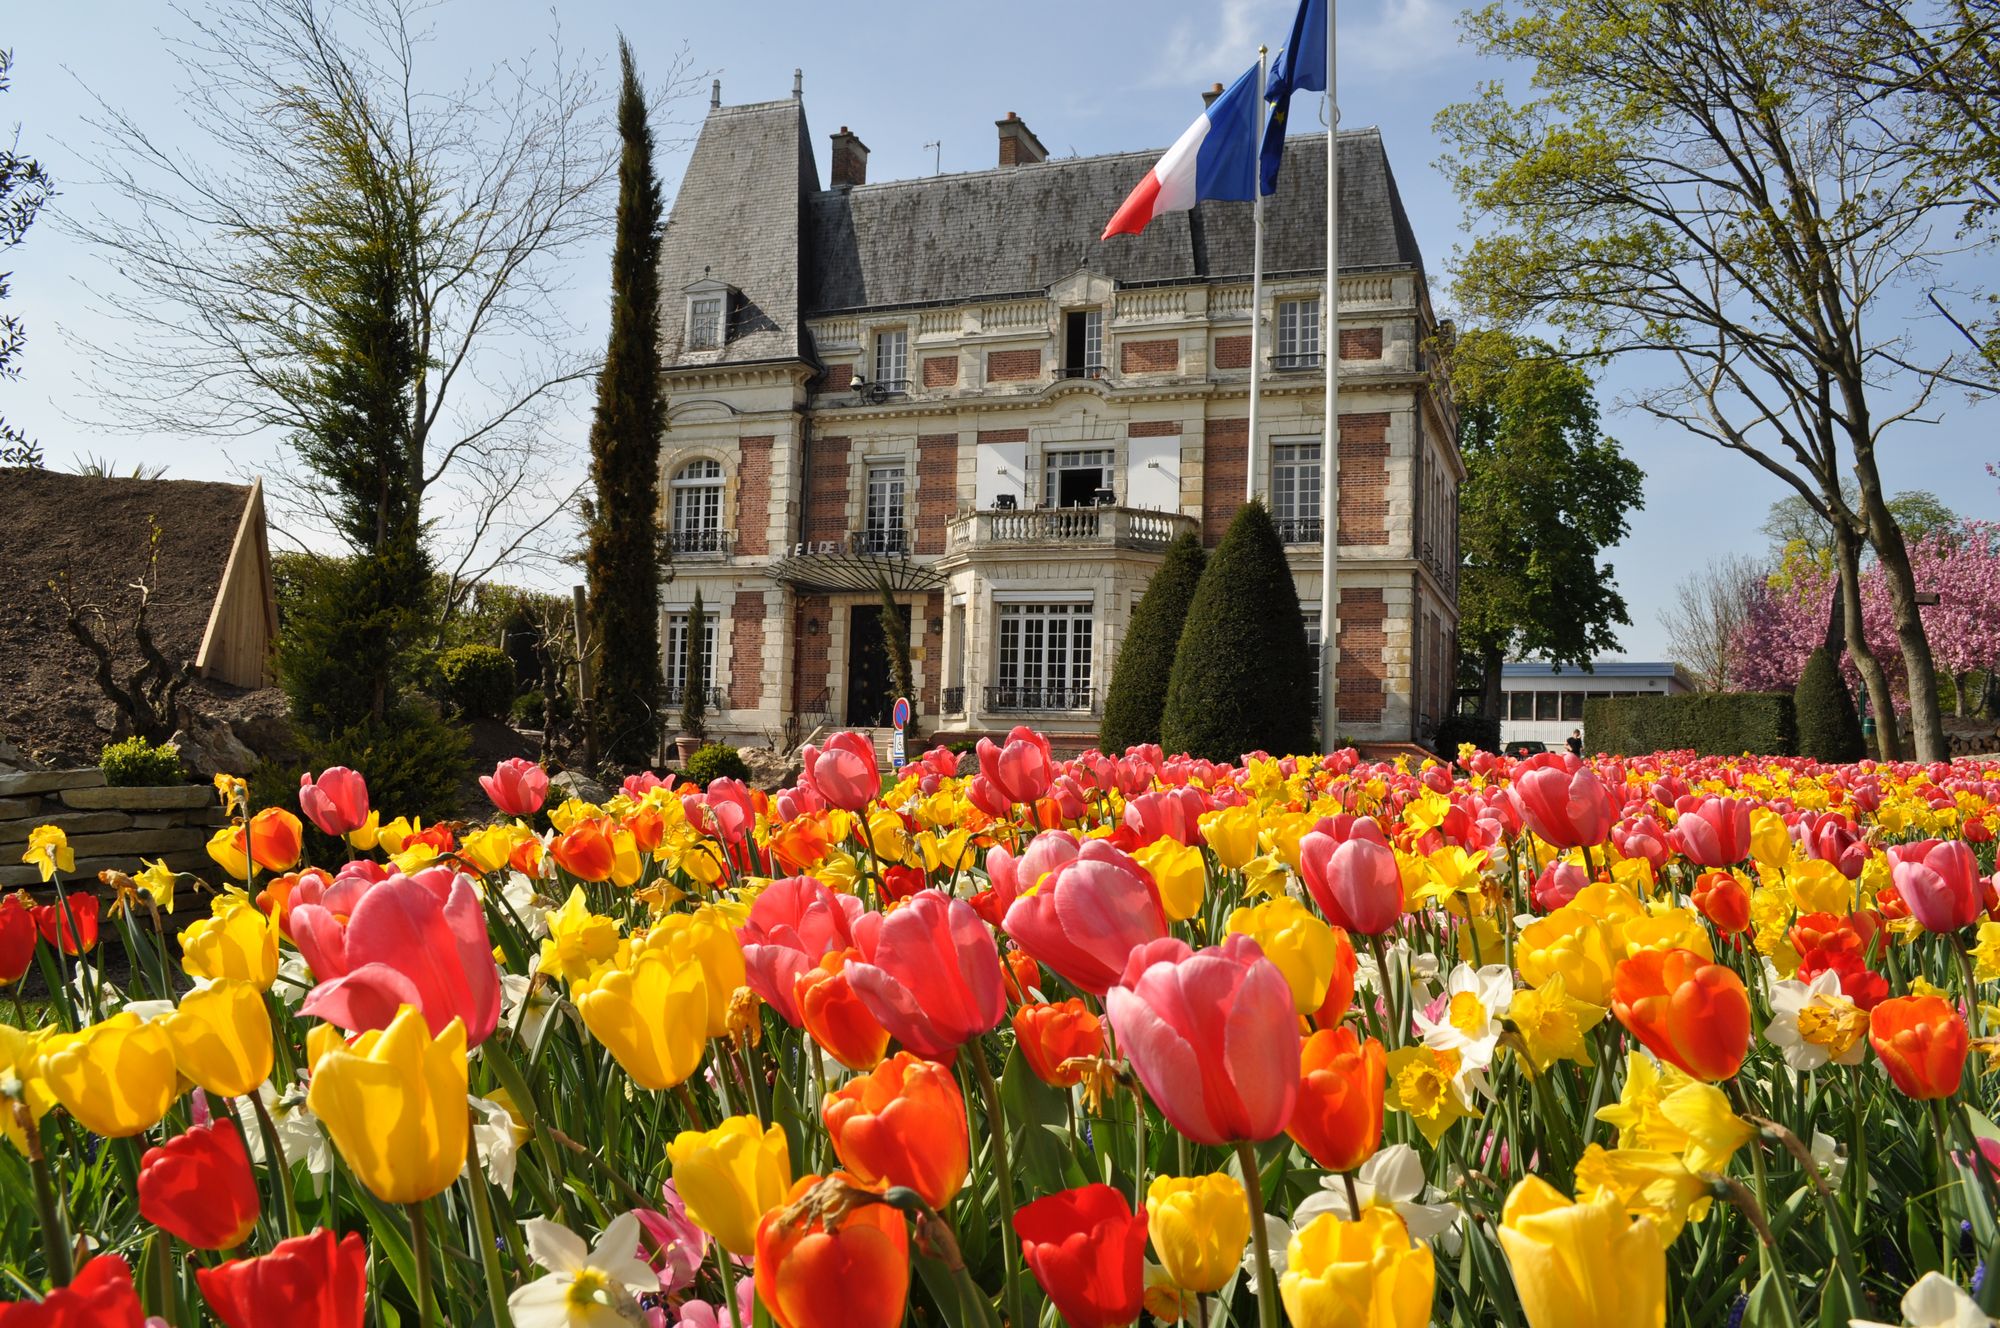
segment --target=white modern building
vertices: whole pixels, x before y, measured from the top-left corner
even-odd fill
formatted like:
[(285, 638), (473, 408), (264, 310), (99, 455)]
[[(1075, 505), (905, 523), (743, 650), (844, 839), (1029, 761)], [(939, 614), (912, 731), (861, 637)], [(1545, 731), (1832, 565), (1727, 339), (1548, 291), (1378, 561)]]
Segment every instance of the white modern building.
[(1680, 666), (1669, 662), (1603, 661), (1585, 669), (1538, 662), (1507, 662), (1502, 669), (1503, 703), (1501, 737), (1503, 748), (1517, 742), (1542, 742), (1552, 750), (1560, 749), (1571, 732), (1583, 727), (1585, 700), (1631, 694), (1656, 695), (1682, 694), (1696, 690), (1691, 676)]

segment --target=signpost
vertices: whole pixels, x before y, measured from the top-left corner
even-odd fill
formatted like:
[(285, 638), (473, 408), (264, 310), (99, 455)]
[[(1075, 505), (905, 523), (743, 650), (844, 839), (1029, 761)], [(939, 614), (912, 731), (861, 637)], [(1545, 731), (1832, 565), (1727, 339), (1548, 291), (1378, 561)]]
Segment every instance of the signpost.
[(891, 717), (894, 728), (890, 751), (892, 770), (899, 771), (906, 762), (905, 729), (911, 717), (911, 707), (908, 698), (898, 697), (893, 704)]

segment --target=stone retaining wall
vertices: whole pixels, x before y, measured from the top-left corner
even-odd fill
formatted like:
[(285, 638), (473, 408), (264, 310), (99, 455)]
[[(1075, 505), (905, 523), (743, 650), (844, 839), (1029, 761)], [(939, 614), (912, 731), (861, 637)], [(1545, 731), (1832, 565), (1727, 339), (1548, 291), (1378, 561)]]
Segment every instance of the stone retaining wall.
[(0, 889), (41, 885), (39, 867), (21, 861), (31, 831), (47, 823), (63, 828), (77, 863), (71, 881), (95, 883), (99, 870), (139, 871), (141, 859), (163, 859), (172, 870), (193, 873), (213, 882), (217, 869), (204, 848), (213, 831), (225, 823), (215, 790), (203, 784), (108, 788), (99, 769), (0, 773)]

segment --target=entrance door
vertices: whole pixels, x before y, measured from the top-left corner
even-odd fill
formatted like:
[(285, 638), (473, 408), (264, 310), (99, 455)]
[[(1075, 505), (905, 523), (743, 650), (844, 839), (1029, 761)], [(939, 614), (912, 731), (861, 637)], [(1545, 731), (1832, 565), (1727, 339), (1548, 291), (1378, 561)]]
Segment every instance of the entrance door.
[[(846, 724), (859, 727), (883, 727), (890, 722), (889, 713), (894, 700), (895, 683), (883, 630), (880, 604), (855, 605), (851, 611), (848, 639), (848, 652)], [(906, 625), (908, 610), (899, 606)]]

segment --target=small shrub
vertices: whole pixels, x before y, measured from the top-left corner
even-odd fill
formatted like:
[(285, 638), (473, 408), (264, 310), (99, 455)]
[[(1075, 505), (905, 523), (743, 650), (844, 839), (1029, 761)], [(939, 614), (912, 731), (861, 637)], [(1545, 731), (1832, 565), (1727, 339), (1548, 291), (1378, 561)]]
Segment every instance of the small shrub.
[(442, 699), (468, 719), (495, 719), (506, 713), (514, 699), (515, 671), (511, 657), (497, 646), (469, 644), (450, 649), (438, 657), (437, 668)]
[(713, 742), (698, 748), (685, 764), (684, 773), (687, 778), (704, 789), (714, 780), (720, 778), (731, 778), (748, 782), (751, 776), (749, 768), (737, 750), (725, 743)]
[(545, 696), (540, 690), (535, 689), (516, 697), (512, 704), (510, 714), (512, 722), (516, 727), (532, 729), (541, 727), (545, 719)]
[(100, 754), (100, 767), (107, 785), (114, 787), (168, 785), (182, 782), (185, 778), (177, 748), (171, 743), (152, 744), (142, 737), (135, 736), (121, 742), (105, 745)]
[[(384, 809), (384, 816), (401, 815), (421, 816), (427, 823), (457, 814), (461, 788), (470, 774), (469, 735), (436, 711), (434, 706), (415, 698), (402, 703), (383, 725), (362, 724), (308, 746), (305, 767), (316, 770), (343, 764), (364, 774), (373, 806)], [(273, 802), (296, 811), (297, 775), (293, 772), (288, 798), (280, 799), (274, 790)]]
[(1855, 704), (1834, 654), (1823, 646), (1811, 652), (1794, 694), (1798, 731), (1798, 753), (1826, 763), (1847, 763), (1861, 760), (1868, 754)]

